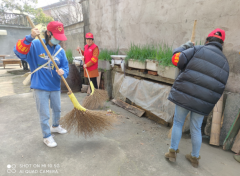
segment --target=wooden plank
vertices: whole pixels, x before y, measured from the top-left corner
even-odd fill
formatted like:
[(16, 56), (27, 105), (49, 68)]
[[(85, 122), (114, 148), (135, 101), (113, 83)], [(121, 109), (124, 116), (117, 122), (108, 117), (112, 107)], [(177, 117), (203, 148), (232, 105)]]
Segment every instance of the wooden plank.
[(112, 102), (128, 111), (138, 116), (139, 117), (141, 117), (145, 112), (145, 111), (131, 105), (120, 100), (113, 99)]
[(239, 130), (240, 126), (240, 112), (239, 112), (237, 117), (236, 118), (229, 131), (226, 138), (225, 139), (223, 145), (223, 149), (226, 150), (230, 150), (232, 148), (233, 142), (233, 141)]
[(156, 76), (159, 74), (155, 71), (148, 71), (148, 74)]
[[(163, 125), (164, 126), (168, 126), (168, 122), (165, 121), (154, 114), (149, 111), (145, 110), (146, 111), (145, 114), (146, 117), (154, 121), (159, 124)], [(142, 107), (141, 109), (143, 109)]]
[(238, 134), (235, 139), (235, 141), (231, 150), (236, 153), (240, 153), (240, 129), (238, 133)]
[(220, 142), (220, 138), (221, 124), (222, 118), (223, 102), (223, 95), (222, 95), (218, 102), (216, 104), (213, 109), (213, 115), (211, 129), (210, 139), (209, 144), (217, 146), (219, 146)]
[(149, 111), (145, 109), (140, 106), (137, 105), (127, 98), (126, 101), (128, 103), (139, 108), (140, 109), (144, 110), (145, 112), (144, 116), (154, 121), (159, 124), (163, 125), (164, 126), (168, 126), (169, 124), (169, 123), (165, 121)]
[(19, 64), (21, 69), (22, 65), (22, 64), (20, 59), (1, 59), (3, 62), (4, 70), (5, 68), (5, 66), (11, 64)]
[[(126, 69), (125, 72), (127, 74), (137, 76), (139, 76), (143, 78), (148, 79), (154, 80), (160, 82), (171, 84), (173, 84), (175, 80), (167, 78), (166, 78), (159, 76), (155, 76), (147, 74), (145, 74), (136, 70), (132, 70)], [(112, 70), (122, 73), (124, 73), (120, 68), (115, 68)]]
[(132, 76), (136, 79), (141, 80), (142, 78), (138, 76)]

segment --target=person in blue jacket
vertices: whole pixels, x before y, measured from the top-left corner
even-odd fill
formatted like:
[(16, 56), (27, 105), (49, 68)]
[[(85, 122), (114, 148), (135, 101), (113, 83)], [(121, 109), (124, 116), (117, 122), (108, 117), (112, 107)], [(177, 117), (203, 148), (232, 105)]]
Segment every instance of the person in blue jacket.
[[(47, 30), (45, 33), (45, 40), (43, 40), (52, 56), (53, 56), (57, 53), (54, 59), (59, 68), (58, 72), (51, 61), (44, 67), (40, 69), (31, 75), (31, 84), (30, 88), (34, 90), (34, 95), (36, 102), (37, 110), (39, 115), (43, 137), (43, 142), (49, 147), (56, 147), (57, 145), (50, 132), (55, 132), (63, 134), (68, 132), (59, 125), (61, 108), (61, 104), (60, 95), (61, 95), (60, 88), (61, 75), (67, 78), (69, 72), (68, 61), (65, 54), (64, 50), (60, 50), (60, 52), (58, 52), (61, 47), (59, 44), (61, 40), (62, 41), (67, 40), (64, 31), (63, 24), (56, 21), (51, 21), (47, 26)], [(47, 63), (50, 59), (48, 56), (41, 43), (39, 39), (33, 40), (40, 34), (39, 29), (35, 28), (31, 30), (31, 34), (26, 36), (23, 40), (19, 40), (14, 48), (15, 54), (22, 60), (27, 61), (29, 65), (32, 72), (39, 67)], [(52, 110), (52, 125), (50, 128), (49, 121), (50, 117), (49, 108), (49, 99), (50, 101), (50, 106)]]

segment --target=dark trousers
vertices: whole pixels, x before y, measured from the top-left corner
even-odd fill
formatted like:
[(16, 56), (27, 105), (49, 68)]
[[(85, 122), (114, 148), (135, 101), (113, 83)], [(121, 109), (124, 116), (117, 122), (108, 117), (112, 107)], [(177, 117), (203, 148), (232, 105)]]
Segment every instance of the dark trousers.
[(22, 60), (23, 71), (24, 70), (28, 70), (28, 63), (26, 61)]
[(91, 80), (93, 84), (95, 89), (98, 89), (97, 81), (97, 77), (93, 77), (95, 78), (90, 78), (90, 80)]

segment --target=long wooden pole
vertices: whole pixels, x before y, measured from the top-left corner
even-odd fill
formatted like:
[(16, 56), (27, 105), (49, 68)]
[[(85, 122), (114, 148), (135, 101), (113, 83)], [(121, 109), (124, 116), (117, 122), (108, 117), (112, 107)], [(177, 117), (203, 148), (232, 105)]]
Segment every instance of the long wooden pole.
[[(194, 20), (194, 25), (193, 26), (191, 38), (191, 42), (194, 42), (195, 38), (195, 32), (196, 28), (197, 20)], [(175, 80), (179, 74), (180, 70), (179, 68), (178, 70), (175, 74)]]
[(212, 119), (211, 132), (210, 139), (209, 143), (212, 145), (214, 145), (219, 146), (220, 144), (220, 139), (221, 123), (222, 116), (223, 102), (223, 94), (215, 106), (213, 110), (213, 115)]
[[(44, 48), (47, 53), (47, 54), (53, 63), (57, 71), (58, 69), (59, 71), (59, 68), (55, 61), (54, 60), (47, 47), (39, 35), (37, 36)], [(69, 92), (67, 93), (71, 94), (72, 92), (72, 91), (64, 77), (61, 75), (61, 77)], [(26, 15), (26, 17), (32, 28), (35, 28), (35, 26), (28, 15)]]
[[(191, 40), (191, 42), (194, 42), (195, 38), (195, 32), (197, 21), (196, 19), (194, 22), (194, 23), (192, 31)], [(172, 127), (169, 131), (168, 136), (168, 138), (171, 138), (172, 131)], [(183, 129), (184, 130), (186, 122), (187, 121), (189, 116), (187, 114), (187, 118), (186, 116)], [(175, 74), (175, 80), (179, 74), (180, 70), (178, 68), (178, 73)]]
[(194, 42), (195, 38), (195, 32), (197, 21), (196, 19), (194, 22), (192, 33), (191, 40), (191, 42)]

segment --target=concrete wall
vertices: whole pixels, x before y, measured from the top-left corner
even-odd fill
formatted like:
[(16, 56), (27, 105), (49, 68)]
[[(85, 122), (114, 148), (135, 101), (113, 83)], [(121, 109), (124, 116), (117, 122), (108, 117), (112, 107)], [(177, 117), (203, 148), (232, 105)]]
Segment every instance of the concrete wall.
[(77, 46), (80, 46), (83, 50), (84, 48), (84, 23), (82, 22), (81, 22), (67, 26), (64, 27), (65, 34), (68, 40), (64, 42), (64, 44), (63, 46), (65, 50), (67, 49), (71, 49), (73, 53), (73, 56), (79, 56), (78, 50), (77, 52), (76, 50)]
[(176, 47), (189, 40), (190, 40), (194, 19), (198, 20), (196, 31), (196, 42), (204, 41), (207, 35), (215, 28), (223, 28), (226, 32), (226, 38), (224, 46), (224, 52), (229, 60), (230, 70), (230, 76), (228, 81), (227, 90), (232, 92), (236, 92), (240, 93), (240, 55), (238, 54), (240, 50), (240, 39), (239, 35), (240, 25), (239, 21), (240, 11), (240, 0), (228, 0), (226, 1), (218, 0), (151, 0), (89, 0), (84, 2), (85, 3), (89, 2), (88, 9), (83, 10), (83, 12), (89, 10), (89, 29), (95, 36), (95, 43), (99, 45), (100, 48), (110, 48), (114, 49), (119, 47), (121, 53), (125, 53), (127, 50), (131, 42), (139, 44), (152, 43), (156, 43), (164, 41)]
[[(30, 34), (31, 32), (31, 28), (21, 27), (10, 26), (6, 26), (0, 25), (0, 29), (3, 30), (7, 30), (7, 35), (0, 35), (0, 54), (6, 55), (10, 55), (11, 56), (7, 58), (17, 58), (13, 52), (13, 48), (16, 44), (19, 39), (23, 39), (25, 36)], [(68, 39), (63, 45), (64, 49), (71, 49), (73, 52), (73, 56), (77, 56), (79, 55), (77, 51), (75, 50), (77, 46), (84, 48), (84, 22), (80, 22), (75, 24), (67, 26), (64, 27), (65, 33)], [(1, 57), (0, 59), (0, 64), (1, 62)]]
[[(84, 23), (84, 34), (88, 33), (89, 31), (90, 33), (89, 25), (90, 27), (89, 18), (90, 13), (89, 10), (89, 0), (80, 0), (80, 2), (82, 6), (83, 19)], [(86, 41), (83, 42), (86, 44)], [(84, 38), (85, 40), (85, 35)]]
[[(6, 55), (10, 55), (9, 59), (10, 58), (17, 58), (14, 53), (13, 50), (14, 47), (19, 39), (23, 39), (25, 36), (30, 34), (31, 32), (31, 28), (27, 27), (11, 26), (4, 25), (0, 25), (0, 29), (2, 30), (6, 30), (7, 31), (7, 35), (0, 35), (0, 56), (1, 54)], [(1, 59), (0, 61), (1, 63)]]

